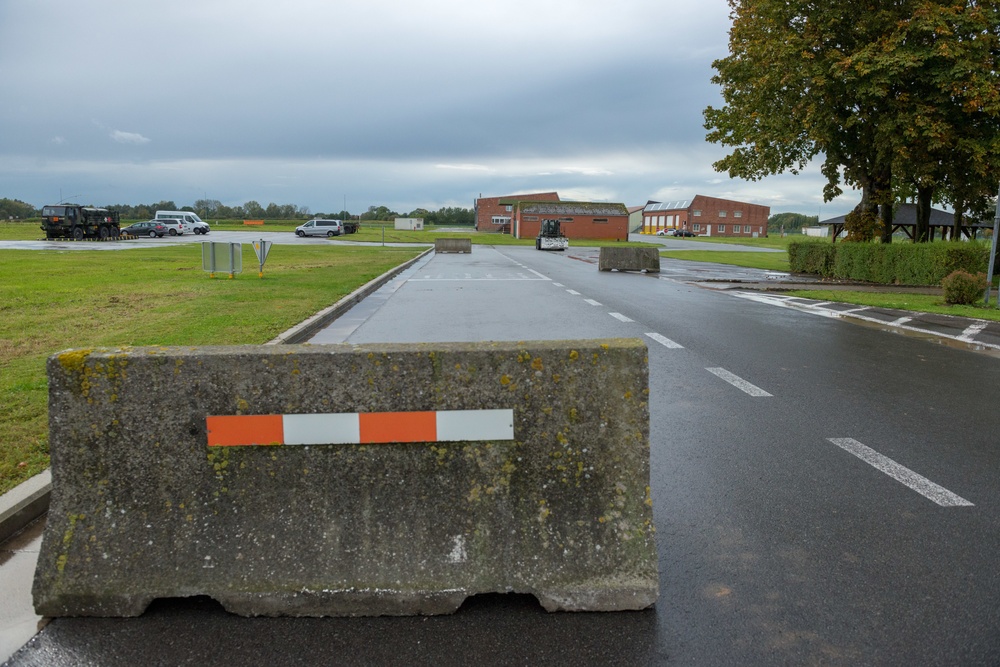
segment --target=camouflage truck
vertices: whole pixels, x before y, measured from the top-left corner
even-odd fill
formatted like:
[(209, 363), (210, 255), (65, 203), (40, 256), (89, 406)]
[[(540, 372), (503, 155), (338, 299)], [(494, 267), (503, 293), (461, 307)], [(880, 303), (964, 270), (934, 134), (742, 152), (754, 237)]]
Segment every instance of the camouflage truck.
[(42, 227), (47, 239), (68, 238), (79, 240), (90, 238), (103, 240), (120, 237), (119, 215), (117, 211), (110, 211), (106, 209), (73, 205), (60, 204), (44, 206), (42, 212)]

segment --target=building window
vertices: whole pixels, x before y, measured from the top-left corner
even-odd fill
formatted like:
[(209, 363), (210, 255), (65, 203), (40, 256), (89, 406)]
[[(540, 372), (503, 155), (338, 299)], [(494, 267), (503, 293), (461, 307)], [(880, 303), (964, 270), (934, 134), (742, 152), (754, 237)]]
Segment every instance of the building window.
[(751, 233), (751, 226), (747, 225), (745, 226), (744, 227), (744, 232), (747, 233)]
[(510, 217), (500, 216), (492, 216), (492, 221), (491, 219), (492, 224), (497, 225), (505, 225), (510, 223), (511, 219)]
[(727, 216), (727, 211), (723, 210), (720, 210), (718, 213), (718, 217), (721, 218), (726, 218)]
[(735, 234), (739, 234), (741, 231), (741, 229), (739, 225), (733, 225), (733, 233)]
[(726, 229), (726, 225), (722, 224), (717, 225), (717, 231), (720, 233), (725, 233)]
[(695, 232), (699, 232), (700, 230), (700, 225), (699, 223), (695, 223), (694, 225), (693, 223), (693, 231)]
[(597, 224), (604, 223), (608, 223), (608, 219), (606, 218), (595, 218), (594, 220), (593, 218), (593, 223)]
[(742, 211), (734, 211), (734, 217), (737, 218), (742, 218)]
[(512, 212), (512, 205), (507, 205), (506, 204), (505, 209), (507, 212)]
[(700, 217), (702, 213), (700, 210), (694, 210), (693, 212), (692, 210), (692, 215), (695, 217)]

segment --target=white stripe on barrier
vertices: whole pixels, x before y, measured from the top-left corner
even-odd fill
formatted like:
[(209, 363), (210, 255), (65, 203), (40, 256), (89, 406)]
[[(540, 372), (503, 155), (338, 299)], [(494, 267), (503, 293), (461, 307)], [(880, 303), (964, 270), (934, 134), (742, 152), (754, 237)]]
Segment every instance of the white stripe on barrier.
[(437, 441), (492, 440), (514, 440), (513, 410), (509, 409), (491, 410), (438, 411), (436, 415), (437, 431)]
[(283, 415), (284, 445), (345, 444), (360, 444), (360, 421), (357, 413), (350, 413), (332, 414), (299, 414)]

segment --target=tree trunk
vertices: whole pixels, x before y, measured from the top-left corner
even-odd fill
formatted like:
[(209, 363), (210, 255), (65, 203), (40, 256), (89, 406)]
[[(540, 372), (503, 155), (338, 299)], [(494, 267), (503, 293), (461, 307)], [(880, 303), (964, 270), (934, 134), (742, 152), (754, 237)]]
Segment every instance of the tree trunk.
[(965, 202), (960, 199), (956, 199), (954, 203), (954, 216), (951, 236), (951, 240), (961, 240), (962, 234), (962, 228), (964, 221), (964, 212)]
[(932, 198), (934, 190), (934, 186), (918, 186), (917, 191), (916, 220), (914, 234), (914, 243), (921, 243), (929, 241), (931, 205)]
[(881, 242), (887, 244), (892, 242), (893, 212), (893, 204), (882, 204), (879, 208), (879, 216), (882, 223), (882, 231)]

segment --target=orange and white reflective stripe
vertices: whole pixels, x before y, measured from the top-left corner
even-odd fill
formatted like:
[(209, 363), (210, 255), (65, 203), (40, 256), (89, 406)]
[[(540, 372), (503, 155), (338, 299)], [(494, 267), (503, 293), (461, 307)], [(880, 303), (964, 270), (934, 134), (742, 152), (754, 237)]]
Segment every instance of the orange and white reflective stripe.
[(208, 446), (362, 444), (463, 441), (514, 440), (513, 409), (494, 410), (476, 410), (401, 412), (207, 416)]

